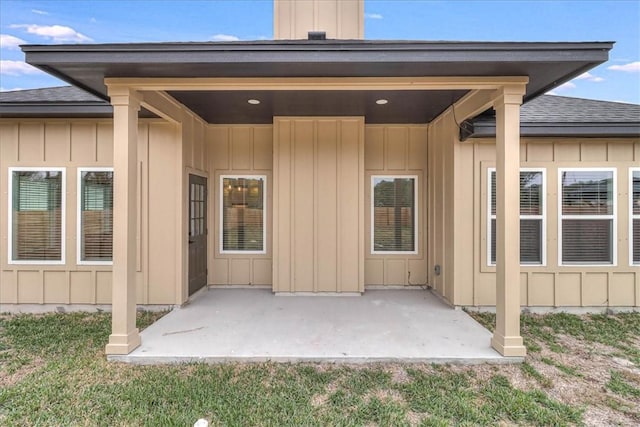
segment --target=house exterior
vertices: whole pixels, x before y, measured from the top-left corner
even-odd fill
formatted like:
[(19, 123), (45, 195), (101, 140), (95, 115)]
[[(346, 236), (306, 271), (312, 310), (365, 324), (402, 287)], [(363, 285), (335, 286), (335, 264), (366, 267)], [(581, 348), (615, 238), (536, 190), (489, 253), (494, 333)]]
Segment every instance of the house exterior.
[(512, 43), (381, 41), (363, 40), (363, 1), (275, 1), (275, 40), (246, 42), (23, 46), (27, 62), (69, 82), (72, 86), (0, 94), (0, 305), (112, 305), (113, 329), (106, 353), (125, 355), (141, 343), (135, 324), (136, 305), (180, 305), (205, 286), (268, 286), (277, 294), (361, 294), (369, 287), (428, 286), (452, 306), (496, 306), (497, 324), (492, 345), (505, 356), (524, 356), (519, 323), (520, 307), (640, 307), (640, 106), (542, 95), (553, 88), (606, 61), (612, 42), (562, 43)]

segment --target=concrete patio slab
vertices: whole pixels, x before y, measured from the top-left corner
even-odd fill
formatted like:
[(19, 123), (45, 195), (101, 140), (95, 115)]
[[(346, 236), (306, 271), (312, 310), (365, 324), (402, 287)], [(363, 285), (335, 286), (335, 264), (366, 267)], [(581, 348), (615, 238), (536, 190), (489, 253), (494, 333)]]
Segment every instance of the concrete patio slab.
[(268, 289), (210, 289), (186, 306), (172, 311), (142, 332), (142, 345), (127, 356), (109, 356), (109, 360), (140, 364), (152, 364), (198, 362), (210, 363), (231, 362), (337, 362), (352, 363), (393, 362), (458, 363), (470, 364), (519, 362), (523, 358), (505, 358), (490, 347), (491, 333), (461, 310), (452, 309), (427, 290), (368, 290), (361, 296), (276, 296)]

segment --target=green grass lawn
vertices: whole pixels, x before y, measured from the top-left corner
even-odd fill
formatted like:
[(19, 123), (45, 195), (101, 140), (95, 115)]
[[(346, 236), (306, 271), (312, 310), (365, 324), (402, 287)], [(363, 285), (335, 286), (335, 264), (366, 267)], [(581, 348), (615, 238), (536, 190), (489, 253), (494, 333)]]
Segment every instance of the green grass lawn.
[[(378, 364), (354, 366), (318, 364), (246, 364), (155, 366), (134, 366), (106, 361), (104, 351), (110, 328), (110, 315), (103, 313), (73, 313), (67, 314), (0, 316), (0, 425), (108, 425), (191, 426), (198, 418), (206, 418), (213, 425), (246, 426), (296, 426), (319, 425), (355, 426), (540, 425), (636, 425), (640, 423), (640, 313), (631, 314), (580, 316), (562, 314), (544, 315), (522, 315), (523, 335), (530, 354), (522, 365), (441, 366), (406, 364)], [(138, 324), (143, 329), (161, 314), (139, 313)], [(489, 328), (493, 327), (494, 315), (473, 313), (474, 317)]]

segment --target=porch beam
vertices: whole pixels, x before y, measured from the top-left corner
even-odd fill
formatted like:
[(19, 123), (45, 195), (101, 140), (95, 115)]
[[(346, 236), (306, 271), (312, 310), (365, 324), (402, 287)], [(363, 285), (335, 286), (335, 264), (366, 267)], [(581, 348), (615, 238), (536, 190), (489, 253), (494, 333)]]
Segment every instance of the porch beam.
[(223, 91), (246, 90), (360, 90), (451, 90), (498, 89), (506, 85), (519, 85), (528, 83), (528, 77), (520, 76), (464, 76), (446, 77), (436, 77), (281, 77), (249, 78), (105, 78), (105, 85), (123, 85), (139, 91)]
[(491, 345), (504, 356), (524, 357), (526, 352), (520, 332), (520, 222), (519, 211), (520, 191), (519, 187), (520, 167), (520, 108), (526, 85), (512, 85), (501, 88), (494, 104), (496, 115), (496, 217), (497, 221), (496, 244), (496, 326)]
[(113, 154), (114, 177), (113, 226), (112, 310), (112, 332), (105, 350), (107, 355), (127, 354), (140, 345), (141, 340), (136, 325), (136, 213), (138, 122), (138, 112), (140, 108), (140, 99), (135, 92), (126, 87), (113, 87), (108, 88), (113, 110)]
[(452, 107), (456, 120), (460, 123), (467, 119), (475, 116), (493, 107), (494, 101), (499, 95), (497, 89), (487, 89), (483, 90), (479, 89), (475, 89), (468, 93), (455, 103), (454, 103)]
[(195, 113), (191, 112), (188, 108), (163, 91), (151, 91), (139, 92), (140, 96), (141, 105), (148, 110), (170, 122), (177, 124), (182, 123), (185, 110), (195, 115)]

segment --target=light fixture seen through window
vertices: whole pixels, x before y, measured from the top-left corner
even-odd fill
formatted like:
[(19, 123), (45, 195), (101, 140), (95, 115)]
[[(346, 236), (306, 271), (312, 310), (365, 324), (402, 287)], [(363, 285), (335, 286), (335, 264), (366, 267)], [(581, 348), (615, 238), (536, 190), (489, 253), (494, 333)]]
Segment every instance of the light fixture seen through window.
[(252, 105), (256, 105), (260, 104), (260, 100), (256, 99), (248, 99), (248, 101), (247, 102)]
[(388, 103), (388, 100), (386, 99), (378, 99), (377, 101), (376, 99), (376, 104), (380, 105), (384, 105)]

